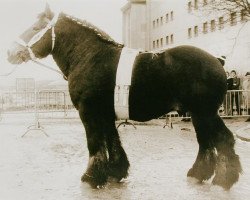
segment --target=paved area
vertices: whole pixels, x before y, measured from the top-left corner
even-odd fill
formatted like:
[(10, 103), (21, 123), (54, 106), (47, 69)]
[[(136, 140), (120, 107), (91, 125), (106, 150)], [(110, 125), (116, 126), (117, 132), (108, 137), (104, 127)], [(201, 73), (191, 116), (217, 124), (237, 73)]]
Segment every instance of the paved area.
[[(0, 200), (76, 200), (113, 199), (136, 200), (140, 199), (145, 200), (156, 199), (183, 200), (187, 199), (198, 200), (227, 200), (231, 199), (238, 200), (245, 200), (250, 198), (250, 143), (237, 139), (236, 146), (236, 151), (240, 155), (244, 172), (241, 176), (239, 182), (233, 186), (231, 190), (227, 192), (216, 186), (211, 185), (211, 180), (201, 185), (196, 183), (194, 180), (187, 179), (186, 174), (188, 170), (192, 165), (197, 154), (198, 148), (193, 128), (190, 122), (180, 122), (174, 123), (174, 129), (167, 128), (163, 129), (164, 121), (156, 121), (151, 123), (151, 125), (137, 125), (136, 131), (132, 126), (128, 126), (119, 128), (121, 139), (131, 164), (130, 173), (129, 177), (120, 184), (107, 184), (106, 189), (91, 189), (87, 184), (81, 183), (80, 178), (86, 167), (88, 154), (84, 130), (79, 120), (43, 120), (41, 123), (49, 137), (37, 131), (31, 131), (25, 137), (21, 138), (27, 127), (33, 123), (33, 115), (23, 114), (16, 115), (4, 115), (0, 125)], [(250, 124), (239, 119), (237, 120), (227, 120), (226, 122), (230, 129), (235, 132), (240, 129)]]

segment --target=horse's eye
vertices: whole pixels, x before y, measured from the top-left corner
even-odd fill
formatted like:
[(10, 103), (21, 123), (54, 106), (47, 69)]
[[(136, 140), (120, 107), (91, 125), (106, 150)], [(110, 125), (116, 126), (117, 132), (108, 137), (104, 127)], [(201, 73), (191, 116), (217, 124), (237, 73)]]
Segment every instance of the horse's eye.
[(38, 25), (33, 27), (34, 32), (35, 31), (39, 31), (46, 27), (46, 24), (41, 24), (43, 25)]
[(33, 27), (34, 32), (35, 31), (38, 31), (42, 28), (40, 27)]

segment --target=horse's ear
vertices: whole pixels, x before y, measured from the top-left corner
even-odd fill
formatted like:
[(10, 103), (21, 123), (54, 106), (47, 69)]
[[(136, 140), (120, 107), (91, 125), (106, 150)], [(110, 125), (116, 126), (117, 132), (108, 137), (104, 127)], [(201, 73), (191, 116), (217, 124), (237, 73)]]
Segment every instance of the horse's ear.
[(51, 20), (53, 18), (54, 14), (51, 10), (49, 5), (50, 4), (46, 3), (45, 10), (44, 12), (47, 18)]

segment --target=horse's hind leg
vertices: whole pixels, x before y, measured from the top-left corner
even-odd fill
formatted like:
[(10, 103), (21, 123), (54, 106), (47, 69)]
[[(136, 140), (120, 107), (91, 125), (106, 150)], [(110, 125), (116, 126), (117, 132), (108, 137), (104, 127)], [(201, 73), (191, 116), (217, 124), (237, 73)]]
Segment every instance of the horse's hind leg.
[(112, 122), (108, 123), (106, 127), (107, 128), (107, 132), (105, 133), (107, 146), (109, 154), (109, 161), (108, 166), (109, 170), (109, 176), (113, 178), (118, 182), (123, 178), (126, 178), (128, 174), (129, 162), (126, 154), (122, 146), (121, 147), (121, 142), (116, 128), (115, 126), (115, 122), (113, 119)]
[(197, 157), (195, 162), (192, 167), (188, 172), (187, 176), (196, 178), (197, 179), (201, 182), (205, 180), (208, 180), (214, 173), (215, 168), (216, 164), (216, 159), (215, 146), (213, 140), (213, 134), (212, 125), (210, 121), (207, 117), (199, 115), (192, 113), (192, 120), (197, 136), (197, 140), (199, 145), (199, 149)]
[[(197, 134), (197, 138), (199, 145), (199, 152), (196, 160), (191, 170), (189, 170), (188, 175), (197, 178), (201, 181), (205, 180), (211, 177), (215, 171), (215, 176), (213, 180), (213, 184), (219, 185), (225, 188), (225, 189), (229, 189), (234, 183), (238, 181), (239, 175), (242, 171), (241, 166), (238, 155), (236, 155), (234, 149), (234, 145), (235, 141), (233, 135), (229, 129), (228, 130), (221, 118), (217, 114), (205, 115), (200, 115), (192, 114), (193, 123)], [(214, 148), (216, 148), (219, 156), (216, 156)]]
[(226, 189), (230, 189), (232, 185), (238, 181), (239, 177), (239, 175), (242, 171), (241, 163), (240, 162), (239, 157), (235, 152), (234, 148), (235, 140), (231, 131), (227, 128), (222, 120), (218, 115), (214, 120), (214, 127), (216, 127), (216, 139), (215, 143), (218, 154), (217, 165), (216, 164), (215, 176), (213, 180), (213, 184), (219, 185)]
[(103, 119), (98, 111), (97, 113), (95, 108), (94, 108), (90, 105), (86, 105), (84, 106), (80, 106), (79, 110), (79, 114), (82, 121), (84, 125), (86, 133), (88, 150), (89, 150), (89, 160), (87, 169), (81, 179), (84, 182), (88, 182), (91, 186), (95, 188), (99, 186), (103, 186), (107, 181), (108, 175), (108, 164), (107, 151), (105, 139), (103, 132), (104, 126)]

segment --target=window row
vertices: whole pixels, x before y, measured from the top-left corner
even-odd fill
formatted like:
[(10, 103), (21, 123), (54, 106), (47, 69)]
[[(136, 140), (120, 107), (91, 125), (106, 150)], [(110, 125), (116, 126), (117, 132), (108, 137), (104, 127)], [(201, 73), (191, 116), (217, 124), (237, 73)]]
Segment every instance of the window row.
[(174, 17), (174, 13), (172, 10), (169, 14), (168, 12), (165, 16), (162, 16), (154, 20), (153, 21), (153, 28), (156, 28), (164, 24), (164, 23), (168, 23), (169, 21), (173, 21)]
[[(220, 30), (224, 28), (224, 24), (225, 25), (227, 21), (224, 16), (220, 16), (217, 21), (214, 19), (210, 20), (209, 22), (207, 21), (202, 24), (202, 31), (205, 35), (207, 32), (208, 34), (209, 28), (211, 32), (214, 32), (216, 29), (217, 28)], [(189, 27), (188, 30), (188, 38), (195, 37), (197, 37), (199, 33), (199, 31), (198, 26), (194, 26), (192, 31), (192, 27)], [(238, 13), (234, 12), (230, 14), (229, 21), (231, 26), (233, 26), (237, 24), (237, 14)], [(241, 13), (240, 17), (240, 21), (243, 21), (247, 20), (246, 15), (246, 14), (245, 10), (242, 10)]]
[(203, 6), (207, 5), (208, 4), (208, 0), (192, 0), (194, 1), (189, 1), (188, 4), (188, 11), (191, 12), (192, 10), (193, 7), (196, 11), (198, 9), (199, 5), (199, 4)]
[(161, 38), (154, 41), (153, 42), (153, 49), (161, 48), (161, 47), (175, 43), (174, 42), (174, 36), (172, 33), (171, 35), (164, 37), (166, 38)]

